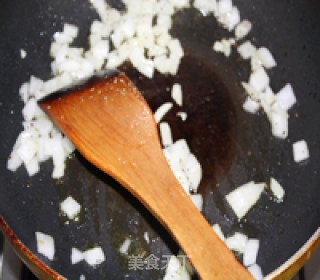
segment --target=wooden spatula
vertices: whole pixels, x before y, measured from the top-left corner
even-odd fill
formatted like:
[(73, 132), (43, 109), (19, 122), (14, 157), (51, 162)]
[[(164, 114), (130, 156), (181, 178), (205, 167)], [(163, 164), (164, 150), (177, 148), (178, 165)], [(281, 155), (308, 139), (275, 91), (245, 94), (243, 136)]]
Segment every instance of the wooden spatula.
[(83, 156), (100, 169), (113, 177), (141, 201), (173, 236), (189, 258), (202, 279), (228, 280), (237, 279), (253, 279), (251, 275), (237, 260), (233, 254), (217, 236), (182, 188), (175, 177), (167, 163), (161, 148), (157, 127), (152, 112), (143, 97), (133, 83), (122, 73), (115, 72), (95, 77), (76, 87), (59, 92), (44, 99), (39, 102), (40, 106), (71, 140)]

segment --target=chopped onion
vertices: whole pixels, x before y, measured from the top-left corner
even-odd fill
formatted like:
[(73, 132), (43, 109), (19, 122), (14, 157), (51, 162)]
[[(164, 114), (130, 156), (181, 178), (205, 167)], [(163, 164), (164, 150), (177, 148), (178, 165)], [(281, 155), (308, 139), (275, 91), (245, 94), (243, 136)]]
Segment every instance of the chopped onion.
[(105, 261), (105, 256), (103, 251), (101, 247), (94, 247), (96, 248), (89, 249), (83, 252), (84, 259), (89, 265), (94, 266), (98, 265)]
[(259, 249), (259, 240), (257, 239), (249, 239), (246, 243), (246, 244), (243, 255), (243, 264), (246, 266), (252, 265), (256, 263), (256, 261)]
[(52, 153), (52, 157), (54, 166), (59, 166), (64, 163), (66, 158), (66, 154), (63, 147), (62, 141), (62, 137), (60, 133), (51, 138), (50, 141), (51, 148)]
[(79, 215), (81, 209), (81, 205), (75, 200), (70, 196), (68, 196), (64, 201), (60, 203), (60, 208), (63, 213), (70, 219), (74, 219), (77, 215)]
[(7, 168), (12, 171), (14, 172), (15, 171), (21, 166), (23, 162), (20, 156), (18, 155), (16, 150), (14, 148), (13, 151), (11, 153), (7, 162)]
[(126, 239), (125, 240), (120, 247), (119, 251), (121, 252), (119, 253), (126, 255), (128, 254), (128, 250), (132, 242), (132, 240), (128, 238)]
[(35, 139), (34, 137), (30, 136), (28, 137), (26, 137), (17, 149), (17, 153), (24, 163), (27, 164), (33, 159), (34, 159), (38, 149), (38, 143)]
[(84, 258), (83, 251), (82, 253), (79, 249), (75, 248), (72, 248), (71, 251), (71, 263), (74, 264), (81, 262), (81, 261), (85, 259)]
[(231, 12), (232, 8), (232, 0), (218, 0), (217, 5), (217, 15), (220, 16), (227, 13)]
[(220, 238), (222, 241), (225, 241), (225, 237), (219, 224), (215, 224), (213, 225), (212, 226), (212, 227), (215, 232)]
[(288, 111), (296, 102), (296, 97), (295, 95), (292, 87), (291, 84), (287, 84), (275, 95), (277, 102), (283, 110)]
[(188, 8), (190, 4), (190, 0), (168, 0), (169, 4), (170, 2), (172, 6), (176, 8)]
[(264, 189), (265, 183), (255, 183), (252, 181), (250, 182), (245, 184), (239, 187), (233, 191), (226, 195), (226, 199), (229, 204), (239, 219), (242, 219), (252, 207), (256, 204), (260, 197), (262, 192)]
[(171, 131), (171, 129), (168, 123), (166, 122), (161, 122), (159, 125), (161, 141), (162, 145), (165, 147), (173, 144), (172, 136)]
[(193, 6), (203, 13), (204, 14), (208, 14), (212, 12), (215, 12), (217, 7), (217, 3), (216, 0), (195, 0), (193, 4)]
[(38, 118), (34, 121), (33, 122), (33, 127), (34, 127), (38, 130), (40, 135), (45, 136), (49, 135), (49, 133), (53, 127), (53, 123), (49, 119), (45, 117), (46, 118)]
[(182, 89), (181, 84), (175, 83), (172, 88), (171, 93), (172, 99), (180, 106), (182, 106)]
[(278, 199), (276, 200), (282, 201), (285, 194), (285, 192), (283, 188), (277, 180), (272, 177), (271, 176), (270, 183), (270, 189), (275, 197)]
[(63, 33), (72, 38), (76, 38), (78, 35), (79, 29), (76, 25), (68, 24), (64, 24)]
[(29, 85), (31, 85), (27, 82), (26, 82), (22, 84), (19, 90), (19, 94), (21, 98), (24, 103), (28, 103), (27, 102), (29, 98)]
[(36, 117), (40, 116), (44, 116), (44, 114), (38, 105), (35, 99), (33, 98), (31, 98), (26, 104), (22, 111), (22, 113), (24, 117), (25, 120), (31, 120), (35, 118)]
[(179, 140), (178, 140), (172, 145), (168, 148), (170, 151), (171, 152), (175, 155), (176, 159), (182, 162), (184, 162), (187, 158), (191, 152), (190, 151), (189, 147), (185, 139), (181, 139)]
[(293, 157), (295, 162), (300, 162), (305, 160), (309, 158), (309, 151), (307, 143), (305, 140), (301, 140), (294, 143), (293, 144)]
[(270, 51), (270, 50), (265, 47), (262, 47), (257, 50), (257, 54), (261, 61), (264, 67), (268, 69), (275, 67), (277, 64), (273, 56)]
[(256, 280), (263, 280), (263, 274), (261, 269), (259, 265), (255, 264), (254, 264), (250, 266), (249, 265), (248, 270)]
[(39, 163), (36, 157), (33, 157), (29, 162), (25, 163), (26, 171), (27, 169), (28, 174), (30, 177), (35, 175), (35, 174), (39, 172), (40, 168)]
[(225, 239), (225, 242), (228, 248), (232, 250), (240, 253), (243, 254), (248, 240), (248, 237), (242, 233), (238, 232), (235, 232), (233, 235)]
[(200, 183), (202, 176), (202, 169), (198, 161), (195, 156), (191, 153), (187, 143), (184, 139), (181, 139), (163, 149), (163, 151), (169, 165), (177, 179), (187, 193), (190, 194), (190, 191), (196, 191)]
[(265, 90), (268, 85), (270, 80), (268, 75), (262, 66), (259, 69), (251, 73), (249, 80), (249, 84), (257, 91), (261, 91)]
[(71, 154), (75, 149), (75, 147), (73, 143), (72, 143), (68, 137), (64, 136), (62, 140), (61, 140), (63, 148), (64, 148), (64, 150), (67, 154)]
[(247, 59), (251, 58), (251, 57), (256, 51), (256, 47), (249, 41), (245, 41), (247, 42), (242, 43), (237, 49), (238, 52), (243, 59)]
[(202, 177), (202, 169), (200, 164), (194, 154), (189, 153), (187, 157), (182, 161), (182, 166), (183, 170), (187, 177), (190, 185), (190, 190), (195, 191), (197, 191), (198, 188)]
[(178, 181), (188, 195), (190, 194), (190, 184), (188, 179), (186, 175), (182, 169), (172, 169), (173, 172)]
[(227, 57), (229, 57), (231, 53), (231, 47), (235, 42), (236, 41), (232, 38), (228, 39), (223, 39), (220, 41), (216, 41), (213, 46), (213, 50), (216, 50), (214, 51), (222, 53)]
[(148, 232), (144, 232), (144, 238), (148, 245), (150, 242), (149, 233)]
[(167, 102), (163, 104), (155, 111), (154, 116), (154, 117), (156, 121), (156, 123), (159, 123), (162, 119), (172, 107), (174, 105), (170, 102)]
[(182, 121), (185, 121), (187, 118), (187, 113), (185, 112), (177, 112), (177, 114), (176, 115), (180, 117)]
[(187, 270), (185, 266), (180, 263), (179, 259), (175, 256), (171, 256), (168, 263), (163, 280), (173, 280), (171, 279), (180, 280), (191, 280), (191, 277)]
[(21, 59), (22, 59), (26, 58), (27, 54), (27, 53), (24, 49), (20, 49), (20, 53)]
[(281, 139), (285, 139), (288, 135), (288, 117), (278, 112), (271, 111), (271, 118), (272, 134), (277, 137)]
[(252, 25), (250, 21), (248, 20), (243, 20), (236, 26), (235, 31), (235, 35), (237, 39), (241, 39), (245, 37), (251, 31), (252, 27)]
[(52, 236), (45, 234), (41, 232), (36, 232), (35, 235), (36, 235), (37, 247), (37, 251), (41, 254), (45, 256), (50, 260), (53, 260), (55, 252), (55, 249), (54, 240)]
[(66, 165), (64, 161), (63, 163), (62, 163), (58, 165), (54, 165), (54, 168), (52, 173), (52, 177), (53, 179), (57, 179), (61, 178), (64, 174), (65, 169)]
[(248, 112), (254, 114), (259, 110), (260, 106), (261, 105), (257, 102), (251, 99), (249, 95), (246, 99), (246, 100), (243, 105), (243, 109)]
[(232, 31), (235, 27), (240, 21), (240, 13), (237, 7), (233, 6), (231, 10), (231, 11), (219, 15), (217, 19), (218, 19), (218, 22), (220, 22), (226, 30)]
[(190, 197), (192, 201), (198, 209), (200, 211), (202, 211), (203, 207), (203, 198), (201, 194), (191, 194)]

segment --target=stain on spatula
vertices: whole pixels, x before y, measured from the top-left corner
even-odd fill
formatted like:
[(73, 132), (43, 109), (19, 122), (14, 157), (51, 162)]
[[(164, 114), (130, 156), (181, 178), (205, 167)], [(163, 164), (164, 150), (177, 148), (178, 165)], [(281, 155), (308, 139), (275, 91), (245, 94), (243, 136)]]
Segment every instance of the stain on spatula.
[(114, 178), (140, 200), (171, 234), (189, 258), (202, 279), (229, 280), (253, 279), (250, 273), (241, 265), (233, 254), (216, 234), (182, 188), (172, 172), (164, 156), (159, 139), (158, 130), (151, 110), (140, 92), (124, 73), (109, 71), (97, 75), (72, 87), (60, 91), (41, 100), (39, 105), (70, 139), (85, 158), (100, 169)]

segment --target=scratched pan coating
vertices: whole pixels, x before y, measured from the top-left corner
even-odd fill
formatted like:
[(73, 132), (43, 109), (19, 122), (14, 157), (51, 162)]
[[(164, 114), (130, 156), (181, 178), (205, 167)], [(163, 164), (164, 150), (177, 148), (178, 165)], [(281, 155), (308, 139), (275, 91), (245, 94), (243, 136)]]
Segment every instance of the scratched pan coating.
[[(194, 10), (190, 9), (180, 12), (174, 17), (172, 34), (180, 38), (186, 53), (176, 78), (156, 74), (153, 80), (142, 78), (128, 64), (122, 68), (138, 86), (153, 110), (163, 103), (170, 100), (170, 88), (174, 82), (181, 82), (184, 93), (184, 104), (182, 109), (175, 105), (164, 119), (172, 126), (174, 139), (185, 138), (203, 166), (203, 179), (199, 190), (204, 196), (204, 214), (210, 223), (219, 223), (226, 235), (238, 230), (260, 239), (261, 245), (257, 262), (266, 275), (277, 268), (296, 252), (318, 228), (320, 223), (319, 152), (320, 59), (317, 52), (320, 44), (320, 23), (317, 13), (319, 6), (318, 1), (265, 1), (239, 0), (234, 2), (240, 9), (242, 17), (253, 21), (253, 30), (250, 37), (257, 46), (266, 46), (271, 49), (279, 66), (270, 72), (273, 89), (278, 90), (287, 82), (291, 82), (298, 98), (298, 104), (290, 111), (289, 138), (283, 141), (271, 137), (270, 128), (264, 114), (252, 115), (242, 112), (241, 103), (246, 97), (238, 81), (247, 80), (249, 73), (248, 63), (242, 62), (234, 51), (229, 59), (210, 50), (214, 41), (229, 34), (220, 29), (212, 18), (202, 16)], [(142, 254), (146, 257), (154, 254), (159, 260), (159, 267), (163, 266), (168, 255), (177, 253), (179, 249), (169, 235), (142, 205), (115, 181), (95, 168), (77, 153), (67, 162), (66, 176), (57, 181), (51, 179), (52, 162), (41, 164), (41, 172), (30, 179), (22, 167), (15, 174), (6, 169), (6, 162), (16, 138), (21, 129), (21, 110), (23, 105), (18, 96), (18, 87), (32, 75), (45, 79), (50, 77), (49, 47), (53, 33), (61, 29), (64, 23), (74, 23), (80, 27), (80, 34), (74, 45), (79, 46), (87, 45), (90, 22), (98, 16), (85, 0), (63, 1), (47, 1), (43, 0), (17, 1), (2, 0), (0, 12), (0, 94), (1, 154), (0, 215), (16, 235), (39, 259), (62, 275), (70, 279), (78, 279), (81, 273), (89, 279), (161, 279), (165, 270), (157, 269), (130, 270), (127, 257), (119, 255), (119, 247), (127, 236), (133, 240), (129, 255)], [(277, 178), (287, 191), (284, 203), (276, 204), (266, 193), (240, 224), (224, 199), (225, 194), (241, 184), (251, 180), (268, 181), (271, 176)], [(70, 264), (70, 252), (72, 247), (86, 249), (98, 244), (102, 247), (106, 255), (106, 261), (94, 269), (83, 262), (75, 265)], [(83, 205), (79, 221), (67, 223), (59, 212), (59, 202), (70, 194)], [(56, 245), (56, 254), (54, 260), (50, 261), (36, 252), (35, 231), (40, 231), (53, 235)], [(311, 158), (304, 164), (293, 163), (291, 146), (293, 142), (305, 138), (310, 146)], [(175, 114), (179, 111), (187, 111), (188, 117), (184, 123)], [(152, 241), (149, 245), (142, 236), (147, 231)], [(20, 49), (27, 50), (27, 56), (23, 61), (20, 57)], [(113, 1), (114, 6), (123, 7), (118, 1)]]

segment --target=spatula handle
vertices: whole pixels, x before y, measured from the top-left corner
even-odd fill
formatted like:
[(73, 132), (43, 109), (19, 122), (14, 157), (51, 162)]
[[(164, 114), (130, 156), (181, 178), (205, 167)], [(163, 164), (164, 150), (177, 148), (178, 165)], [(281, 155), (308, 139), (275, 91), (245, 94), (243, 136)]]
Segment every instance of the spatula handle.
[[(164, 157), (162, 151), (156, 153), (153, 148), (152, 158), (146, 159), (144, 166), (142, 159), (139, 160), (135, 169), (128, 170), (128, 177), (121, 174), (122, 178), (121, 183), (129, 189), (143, 203), (171, 234), (183, 250), (192, 263), (202, 279), (227, 280), (244, 280), (253, 279), (250, 273), (241, 265), (233, 254), (216, 234), (185, 192), (173, 174)], [(122, 181), (126, 177), (126, 182)], [(130, 174), (132, 172), (137, 174)]]

